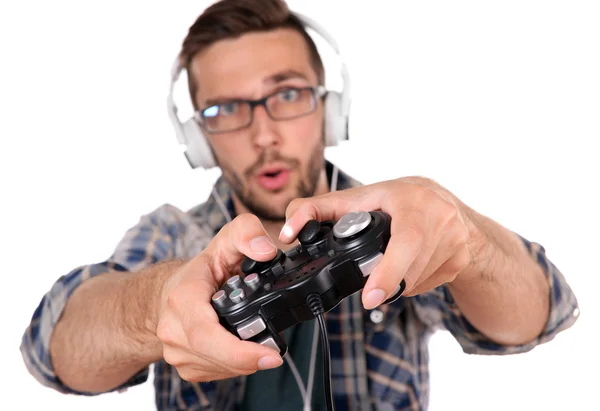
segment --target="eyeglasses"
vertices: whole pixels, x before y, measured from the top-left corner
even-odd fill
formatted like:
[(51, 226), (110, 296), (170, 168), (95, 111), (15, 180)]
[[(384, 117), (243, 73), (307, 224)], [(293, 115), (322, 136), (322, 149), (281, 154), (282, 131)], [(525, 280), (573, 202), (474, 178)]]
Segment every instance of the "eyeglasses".
[(271, 119), (276, 120), (288, 120), (304, 116), (314, 112), (317, 106), (317, 99), (325, 95), (327, 91), (322, 85), (315, 87), (293, 88), (281, 89), (259, 100), (233, 100), (211, 106), (195, 112), (194, 117), (207, 133), (223, 133), (236, 131), (248, 127), (253, 121), (254, 107), (263, 106)]

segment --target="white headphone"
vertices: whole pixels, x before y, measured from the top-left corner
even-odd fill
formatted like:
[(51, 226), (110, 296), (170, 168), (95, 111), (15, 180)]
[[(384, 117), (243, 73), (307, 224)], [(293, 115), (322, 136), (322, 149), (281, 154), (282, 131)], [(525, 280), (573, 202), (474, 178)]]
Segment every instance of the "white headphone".
[[(334, 50), (341, 60), (341, 74), (343, 83), (342, 92), (328, 91), (325, 98), (325, 140), (326, 146), (334, 146), (343, 140), (348, 140), (348, 120), (350, 105), (350, 88), (348, 71), (337, 44), (331, 35), (315, 21), (298, 13), (293, 13), (302, 23), (305, 28), (310, 28), (320, 35)], [(178, 142), (186, 146), (185, 155), (191, 167), (209, 169), (217, 165), (207, 138), (198, 123), (193, 117), (182, 123), (177, 114), (177, 108), (174, 102), (173, 96), (175, 84), (184, 69), (177, 58), (172, 66), (170, 88), (167, 101), (168, 115), (174, 127)]]

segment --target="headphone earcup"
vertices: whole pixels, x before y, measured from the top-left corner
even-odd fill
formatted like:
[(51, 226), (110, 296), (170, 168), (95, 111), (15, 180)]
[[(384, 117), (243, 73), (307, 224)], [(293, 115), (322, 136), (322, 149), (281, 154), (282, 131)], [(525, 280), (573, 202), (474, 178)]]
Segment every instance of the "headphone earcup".
[(329, 91), (325, 98), (325, 142), (326, 146), (334, 146), (343, 140), (347, 140), (347, 119), (343, 112), (342, 97), (340, 93), (335, 91)]
[(186, 143), (186, 147), (185, 155), (192, 168), (196, 168), (201, 167), (207, 169), (215, 167), (216, 163), (213, 153), (207, 138), (198, 123), (192, 118), (182, 124), (182, 131), (184, 135)]

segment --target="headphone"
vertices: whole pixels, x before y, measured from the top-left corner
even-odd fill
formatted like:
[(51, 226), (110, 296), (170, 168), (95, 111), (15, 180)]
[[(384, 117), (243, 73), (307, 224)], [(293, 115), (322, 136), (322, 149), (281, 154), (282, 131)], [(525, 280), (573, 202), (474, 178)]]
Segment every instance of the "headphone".
[[(330, 34), (314, 20), (295, 12), (293, 14), (305, 27), (311, 29), (317, 33), (329, 44), (339, 57), (342, 65), (341, 72), (343, 86), (341, 92), (327, 90), (325, 97), (325, 146), (336, 146), (340, 141), (348, 140), (348, 121), (350, 105), (350, 90), (348, 70), (336, 42)], [(211, 169), (217, 165), (207, 137), (193, 116), (185, 122), (181, 122), (177, 114), (177, 107), (173, 99), (174, 87), (180, 75), (185, 68), (181, 66), (179, 58), (176, 58), (171, 70), (170, 88), (167, 100), (168, 115), (173, 125), (178, 142), (186, 146), (184, 154), (192, 168), (198, 168)]]

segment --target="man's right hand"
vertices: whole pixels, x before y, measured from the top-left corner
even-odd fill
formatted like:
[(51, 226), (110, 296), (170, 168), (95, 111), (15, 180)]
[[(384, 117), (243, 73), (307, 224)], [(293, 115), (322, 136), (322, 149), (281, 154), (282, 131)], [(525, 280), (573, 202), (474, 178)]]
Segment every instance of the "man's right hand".
[(240, 272), (239, 266), (245, 255), (257, 261), (266, 261), (275, 257), (277, 250), (258, 218), (250, 214), (242, 214), (223, 227), (205, 250), (182, 267), (165, 282), (160, 297), (158, 312), (157, 336), (163, 345), (163, 356), (165, 361), (175, 367), (182, 379), (192, 382), (210, 381), (251, 374), (258, 370), (278, 367), (283, 363), (280, 355), (273, 349), (248, 341), (243, 341), (226, 330), (219, 322), (218, 316), (211, 304), (211, 298), (223, 282), (232, 275)]

